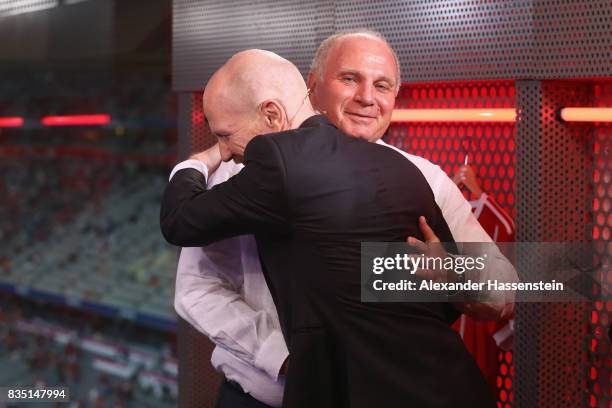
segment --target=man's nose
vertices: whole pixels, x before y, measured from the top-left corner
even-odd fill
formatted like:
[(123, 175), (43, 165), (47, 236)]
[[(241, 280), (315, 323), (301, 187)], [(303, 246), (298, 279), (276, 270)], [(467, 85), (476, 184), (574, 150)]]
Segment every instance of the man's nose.
[(373, 89), (373, 85), (371, 84), (363, 83), (359, 85), (359, 86), (356, 92), (355, 99), (356, 101), (365, 106), (369, 106), (374, 104)]
[(219, 147), (222, 161), (228, 161), (232, 158), (232, 154), (228, 146), (227, 147), (227, 142), (226, 142), (222, 140), (219, 143)]

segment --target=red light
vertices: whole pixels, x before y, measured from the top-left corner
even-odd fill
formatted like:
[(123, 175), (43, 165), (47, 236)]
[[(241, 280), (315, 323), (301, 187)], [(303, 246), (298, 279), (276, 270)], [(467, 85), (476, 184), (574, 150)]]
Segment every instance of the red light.
[(612, 108), (607, 108), (599, 107), (601, 108), (571, 107), (561, 108), (560, 115), (563, 120), (567, 122), (612, 122)]
[(392, 114), (392, 121), (395, 122), (508, 122), (512, 123), (516, 121), (516, 109), (489, 109), (483, 108), (481, 109), (395, 109)]
[(19, 127), (23, 126), (25, 120), (21, 117), (0, 117), (0, 127), (4, 128), (13, 127)]
[(501, 401), (506, 401), (507, 399), (507, 392), (505, 390), (501, 390), (499, 394)]
[(79, 115), (57, 116), (46, 116), (41, 119), (41, 123), (46, 126), (72, 126), (95, 125), (107, 125), (110, 123), (111, 119), (110, 115), (104, 114), (95, 114), (91, 115)]

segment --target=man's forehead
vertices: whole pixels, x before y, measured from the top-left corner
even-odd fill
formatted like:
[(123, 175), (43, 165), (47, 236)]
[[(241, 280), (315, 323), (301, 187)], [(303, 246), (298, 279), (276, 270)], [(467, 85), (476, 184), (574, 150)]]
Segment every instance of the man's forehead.
[(350, 53), (359, 53), (359, 51), (364, 52), (375, 53), (382, 56), (394, 58), (392, 52), (387, 44), (382, 40), (378, 38), (364, 35), (350, 35), (344, 38), (340, 38), (332, 48), (330, 54), (340, 51), (347, 51)]
[(336, 70), (344, 71), (347, 70), (359, 72), (365, 70), (374, 70), (387, 71), (394, 76), (397, 70), (395, 58), (387, 45), (379, 39), (363, 36), (357, 37), (349, 37), (344, 39), (340, 39), (336, 45), (330, 51), (327, 62), (327, 66), (335, 66)]
[(373, 56), (370, 58), (355, 58), (347, 61), (341, 60), (339, 62), (330, 73), (335, 76), (348, 74), (352, 74), (367, 77), (372, 77), (378, 80), (396, 81), (396, 72), (395, 65), (389, 64), (386, 59)]
[[(205, 120), (210, 130), (216, 134), (229, 134), (239, 127), (247, 115), (242, 108), (241, 110), (234, 100), (222, 97), (218, 99), (213, 97), (204, 98), (203, 109)], [(216, 96), (214, 95), (207, 95), (210, 96)]]
[(235, 98), (224, 89), (222, 88), (209, 88), (207, 87), (204, 92), (202, 100), (204, 112), (206, 116), (217, 116), (225, 113), (226, 116), (232, 113), (235, 109)]
[(228, 100), (228, 95), (226, 91), (225, 87), (221, 86), (215, 81), (210, 81), (207, 85), (204, 90), (203, 95), (203, 103), (205, 108), (221, 103), (225, 104)]
[(230, 115), (228, 110), (224, 108), (222, 99), (215, 99), (205, 94), (205, 97), (203, 99), (203, 109), (205, 120), (207, 124), (212, 131), (216, 131), (220, 127), (225, 126), (222, 124), (229, 121)]

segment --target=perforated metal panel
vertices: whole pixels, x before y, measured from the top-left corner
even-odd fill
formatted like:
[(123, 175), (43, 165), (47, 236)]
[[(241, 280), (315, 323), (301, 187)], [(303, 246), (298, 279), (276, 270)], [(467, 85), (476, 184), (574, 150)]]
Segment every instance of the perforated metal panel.
[(338, 30), (367, 27), (381, 31), (397, 51), (402, 65), (402, 79), (408, 82), (528, 78), (539, 79), (604, 77), (612, 74), (612, 2), (608, 0), (456, 0), (434, 1), (411, 0), (377, 1), (366, 0), (308, 1), (220, 1), (174, 0), (173, 47), (174, 89), (195, 91), (200, 89), (211, 74), (235, 52), (249, 48), (263, 48), (276, 52), (294, 62), (305, 75), (315, 50), (322, 39)]
[(191, 105), (191, 127), (190, 131), (191, 153), (199, 152), (208, 148), (217, 142), (216, 137), (211, 132), (204, 119), (202, 100), (202, 92), (196, 92), (192, 94)]
[(517, 157), (516, 166), (516, 174), (517, 184), (520, 188), (521, 194), (518, 194), (516, 199), (517, 213), (521, 214), (520, 219), (516, 218), (515, 223), (518, 230), (516, 240), (520, 242), (538, 241), (538, 212), (529, 210), (537, 208), (537, 199), (540, 186), (540, 177), (538, 169), (539, 147), (539, 138), (542, 132), (543, 123), (539, 120), (542, 111), (541, 86), (540, 81), (519, 81), (516, 85), (517, 95), (517, 134), (518, 134), (516, 150)]
[[(216, 400), (217, 392), (223, 376), (214, 370), (210, 362), (211, 354), (214, 346), (207, 336), (199, 332), (187, 322), (179, 317), (178, 327), (179, 387), (179, 408), (212, 408)], [(204, 150), (216, 142), (215, 138), (210, 132), (204, 120), (204, 115), (202, 109), (202, 93), (193, 93), (179, 94), (179, 154), (180, 160), (184, 160), (191, 154)]]
[(219, 386), (224, 377), (214, 370), (210, 362), (211, 355), (214, 345), (206, 336), (199, 332), (187, 322), (179, 317), (177, 329), (179, 370), (178, 374), (179, 386), (179, 396), (178, 407), (185, 408), (210, 408), (214, 407)]
[(608, 0), (513, 0), (509, 0), (383, 1), (354, 0), (336, 2), (336, 30), (370, 26), (382, 32), (397, 51), (401, 62), (404, 81), (439, 81), (455, 79), (533, 78), (568, 78), (598, 76), (609, 76), (612, 72), (612, 2)]
[(505, 352), (500, 351), (498, 354), (499, 372), (497, 377), (498, 401), (498, 406), (504, 408), (509, 408), (513, 406), (514, 398), (513, 383), (515, 375), (513, 360), (513, 353), (509, 351)]
[(215, 136), (211, 132), (205, 121), (202, 103), (202, 92), (196, 92), (192, 93), (179, 93), (178, 104), (179, 131), (178, 156), (180, 160), (184, 160), (194, 153), (197, 153), (210, 147), (217, 141)]
[[(593, 127), (594, 151), (593, 188), (593, 211), (590, 225), (595, 246), (595, 254), (594, 265), (600, 265), (595, 272), (597, 279), (612, 287), (612, 269), (610, 263), (610, 256), (612, 252), (612, 243), (610, 239), (612, 231), (612, 125), (606, 125), (598, 124)], [(603, 406), (608, 407), (612, 405), (612, 390), (610, 390), (612, 345), (609, 336), (612, 313), (612, 299), (609, 294), (602, 293), (595, 285), (592, 292), (597, 301), (590, 305), (588, 334), (585, 340), (589, 353), (585, 376), (588, 384), (588, 406), (593, 407)], [(592, 90), (593, 100), (591, 106), (612, 106), (612, 82), (605, 83), (595, 83)]]
[(208, 79), (228, 58), (239, 51), (252, 48), (260, 48), (275, 52), (296, 64), (303, 74), (307, 73), (313, 55), (319, 43), (333, 32), (334, 3), (322, 0), (314, 1), (291, 0), (281, 1), (173, 0), (173, 88), (177, 91), (194, 91), (201, 90)]
[(533, 12), (533, 40), (532, 61), (529, 78), (549, 79), (612, 76), (612, 0), (534, 0), (532, 8)]
[[(392, 124), (387, 141), (412, 154), (424, 157), (438, 165), (452, 177), (464, 162), (466, 156), (476, 172), (482, 189), (489, 194), (510, 214), (514, 214), (514, 146), (515, 128), (514, 124), (500, 123), (491, 123), (471, 124), (467, 123), (451, 124), (413, 123), (409, 124)], [(399, 108), (431, 109), (442, 108), (511, 108), (515, 106), (515, 91), (513, 82), (500, 81), (498, 82), (474, 82), (422, 84), (405, 84), (401, 89), (395, 105)]]
[[(590, 242), (595, 236), (591, 220), (594, 215), (594, 163), (600, 163), (593, 142), (594, 127), (590, 124), (577, 126), (559, 121), (558, 110), (564, 106), (593, 106), (593, 85), (588, 82), (517, 82), (517, 103), (521, 113), (517, 138), (517, 241), (549, 241)], [(587, 377), (593, 374), (588, 362), (596, 359), (587, 344), (585, 333), (594, 336), (593, 328), (589, 328), (589, 317), (594, 306), (586, 303), (566, 304), (517, 304), (514, 363), (515, 367), (514, 394), (517, 406), (587, 406), (590, 402), (587, 393)], [(537, 260), (517, 258), (522, 265), (537, 265)], [(595, 406), (603, 406), (600, 399)], [(603, 311), (603, 303), (598, 307)]]
[(504, 0), (485, 1), (477, 0), (423, 1), (381, 1), (355, 0), (336, 2), (336, 26), (338, 30), (360, 27), (372, 27), (382, 32), (396, 50), (402, 65), (402, 77), (404, 81), (437, 81), (457, 79), (517, 78), (528, 74), (531, 64), (532, 34), (531, 11), (531, 0), (508, 1)]

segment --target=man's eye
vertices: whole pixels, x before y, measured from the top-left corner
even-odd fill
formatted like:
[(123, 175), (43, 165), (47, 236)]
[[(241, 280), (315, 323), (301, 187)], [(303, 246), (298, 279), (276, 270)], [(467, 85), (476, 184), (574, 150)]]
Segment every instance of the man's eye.
[(375, 85), (377, 89), (382, 90), (389, 90), (390, 88), (389, 84), (381, 83)]
[(354, 82), (354, 78), (349, 76), (344, 76), (346, 77), (342, 77), (342, 80), (345, 82)]

